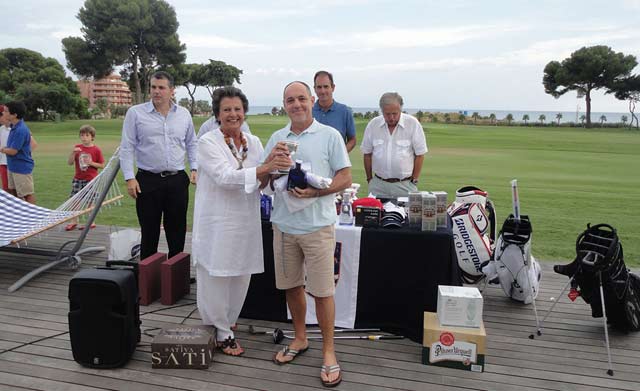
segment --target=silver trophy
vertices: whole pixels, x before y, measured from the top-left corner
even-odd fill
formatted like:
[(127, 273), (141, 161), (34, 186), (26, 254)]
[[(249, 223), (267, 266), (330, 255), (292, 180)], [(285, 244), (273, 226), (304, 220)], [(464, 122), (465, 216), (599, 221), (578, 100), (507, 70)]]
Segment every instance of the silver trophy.
[[(294, 157), (298, 147), (298, 143), (297, 141), (293, 141), (285, 140), (284, 142), (287, 147), (289, 151), (289, 156), (292, 161), (295, 161)], [(288, 174), (289, 170), (290, 169), (282, 169), (277, 171), (278, 174)]]

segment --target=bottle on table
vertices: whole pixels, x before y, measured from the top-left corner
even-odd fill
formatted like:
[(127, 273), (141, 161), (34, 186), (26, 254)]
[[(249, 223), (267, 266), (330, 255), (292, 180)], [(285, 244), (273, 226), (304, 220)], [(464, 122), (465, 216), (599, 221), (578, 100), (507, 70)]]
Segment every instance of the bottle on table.
[(302, 160), (296, 160), (295, 167), (290, 170), (288, 174), (287, 190), (291, 190), (297, 187), (301, 189), (307, 189), (307, 182), (305, 177), (305, 173), (302, 169), (301, 164), (302, 166)]
[(354, 225), (354, 217), (352, 205), (351, 200), (351, 192), (345, 191), (343, 194), (342, 199), (339, 218), (339, 225)]

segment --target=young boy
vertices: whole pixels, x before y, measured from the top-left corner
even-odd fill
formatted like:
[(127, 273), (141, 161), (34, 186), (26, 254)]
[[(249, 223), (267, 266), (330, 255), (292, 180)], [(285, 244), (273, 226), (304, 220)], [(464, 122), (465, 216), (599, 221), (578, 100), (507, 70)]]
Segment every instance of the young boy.
[[(75, 162), (75, 174), (72, 183), (70, 198), (81, 190), (93, 179), (98, 175), (98, 169), (104, 168), (104, 158), (100, 149), (94, 143), (96, 133), (95, 128), (90, 125), (84, 125), (80, 128), (79, 135), (81, 144), (75, 145), (68, 158), (68, 164), (72, 166)], [(78, 225), (77, 219), (66, 226), (64, 230), (69, 231), (75, 229)], [(89, 228), (96, 228), (93, 222)], [(84, 225), (77, 228), (84, 229)]]
[(18, 101), (14, 101), (6, 104), (2, 114), (3, 121), (7, 121), (10, 126), (10, 132), (8, 137), (6, 146), (0, 147), (0, 153), (6, 154), (8, 175), (8, 188), (10, 193), (30, 203), (35, 204), (35, 196), (33, 178), (32, 174), (34, 166), (34, 162), (31, 153), (31, 134), (23, 119), (26, 112), (26, 107), (23, 102)]

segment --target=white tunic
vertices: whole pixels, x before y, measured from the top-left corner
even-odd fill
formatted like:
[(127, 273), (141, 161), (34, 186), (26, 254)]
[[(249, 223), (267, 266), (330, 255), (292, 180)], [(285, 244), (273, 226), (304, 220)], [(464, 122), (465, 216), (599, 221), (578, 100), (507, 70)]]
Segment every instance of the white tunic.
[(260, 218), (260, 201), (259, 182), (256, 177), (256, 168), (263, 153), (263, 148), (257, 136), (243, 134), (247, 139), (248, 155), (243, 164), (243, 169), (238, 169), (239, 165), (220, 131), (212, 131), (201, 137), (198, 142), (197, 154), (198, 174), (195, 199), (192, 244), (192, 256), (194, 265), (199, 264), (205, 268), (212, 277), (237, 276), (264, 272), (261, 225)]

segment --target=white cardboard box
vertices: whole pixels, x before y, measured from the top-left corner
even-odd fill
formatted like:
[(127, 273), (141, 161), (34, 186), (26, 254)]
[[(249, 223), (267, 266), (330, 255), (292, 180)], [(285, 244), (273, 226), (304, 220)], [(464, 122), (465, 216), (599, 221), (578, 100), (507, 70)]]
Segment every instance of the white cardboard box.
[(479, 291), (476, 287), (468, 287), (450, 286), (438, 285), (437, 316), (441, 326), (467, 327), (480, 328), (482, 323), (483, 299)]

